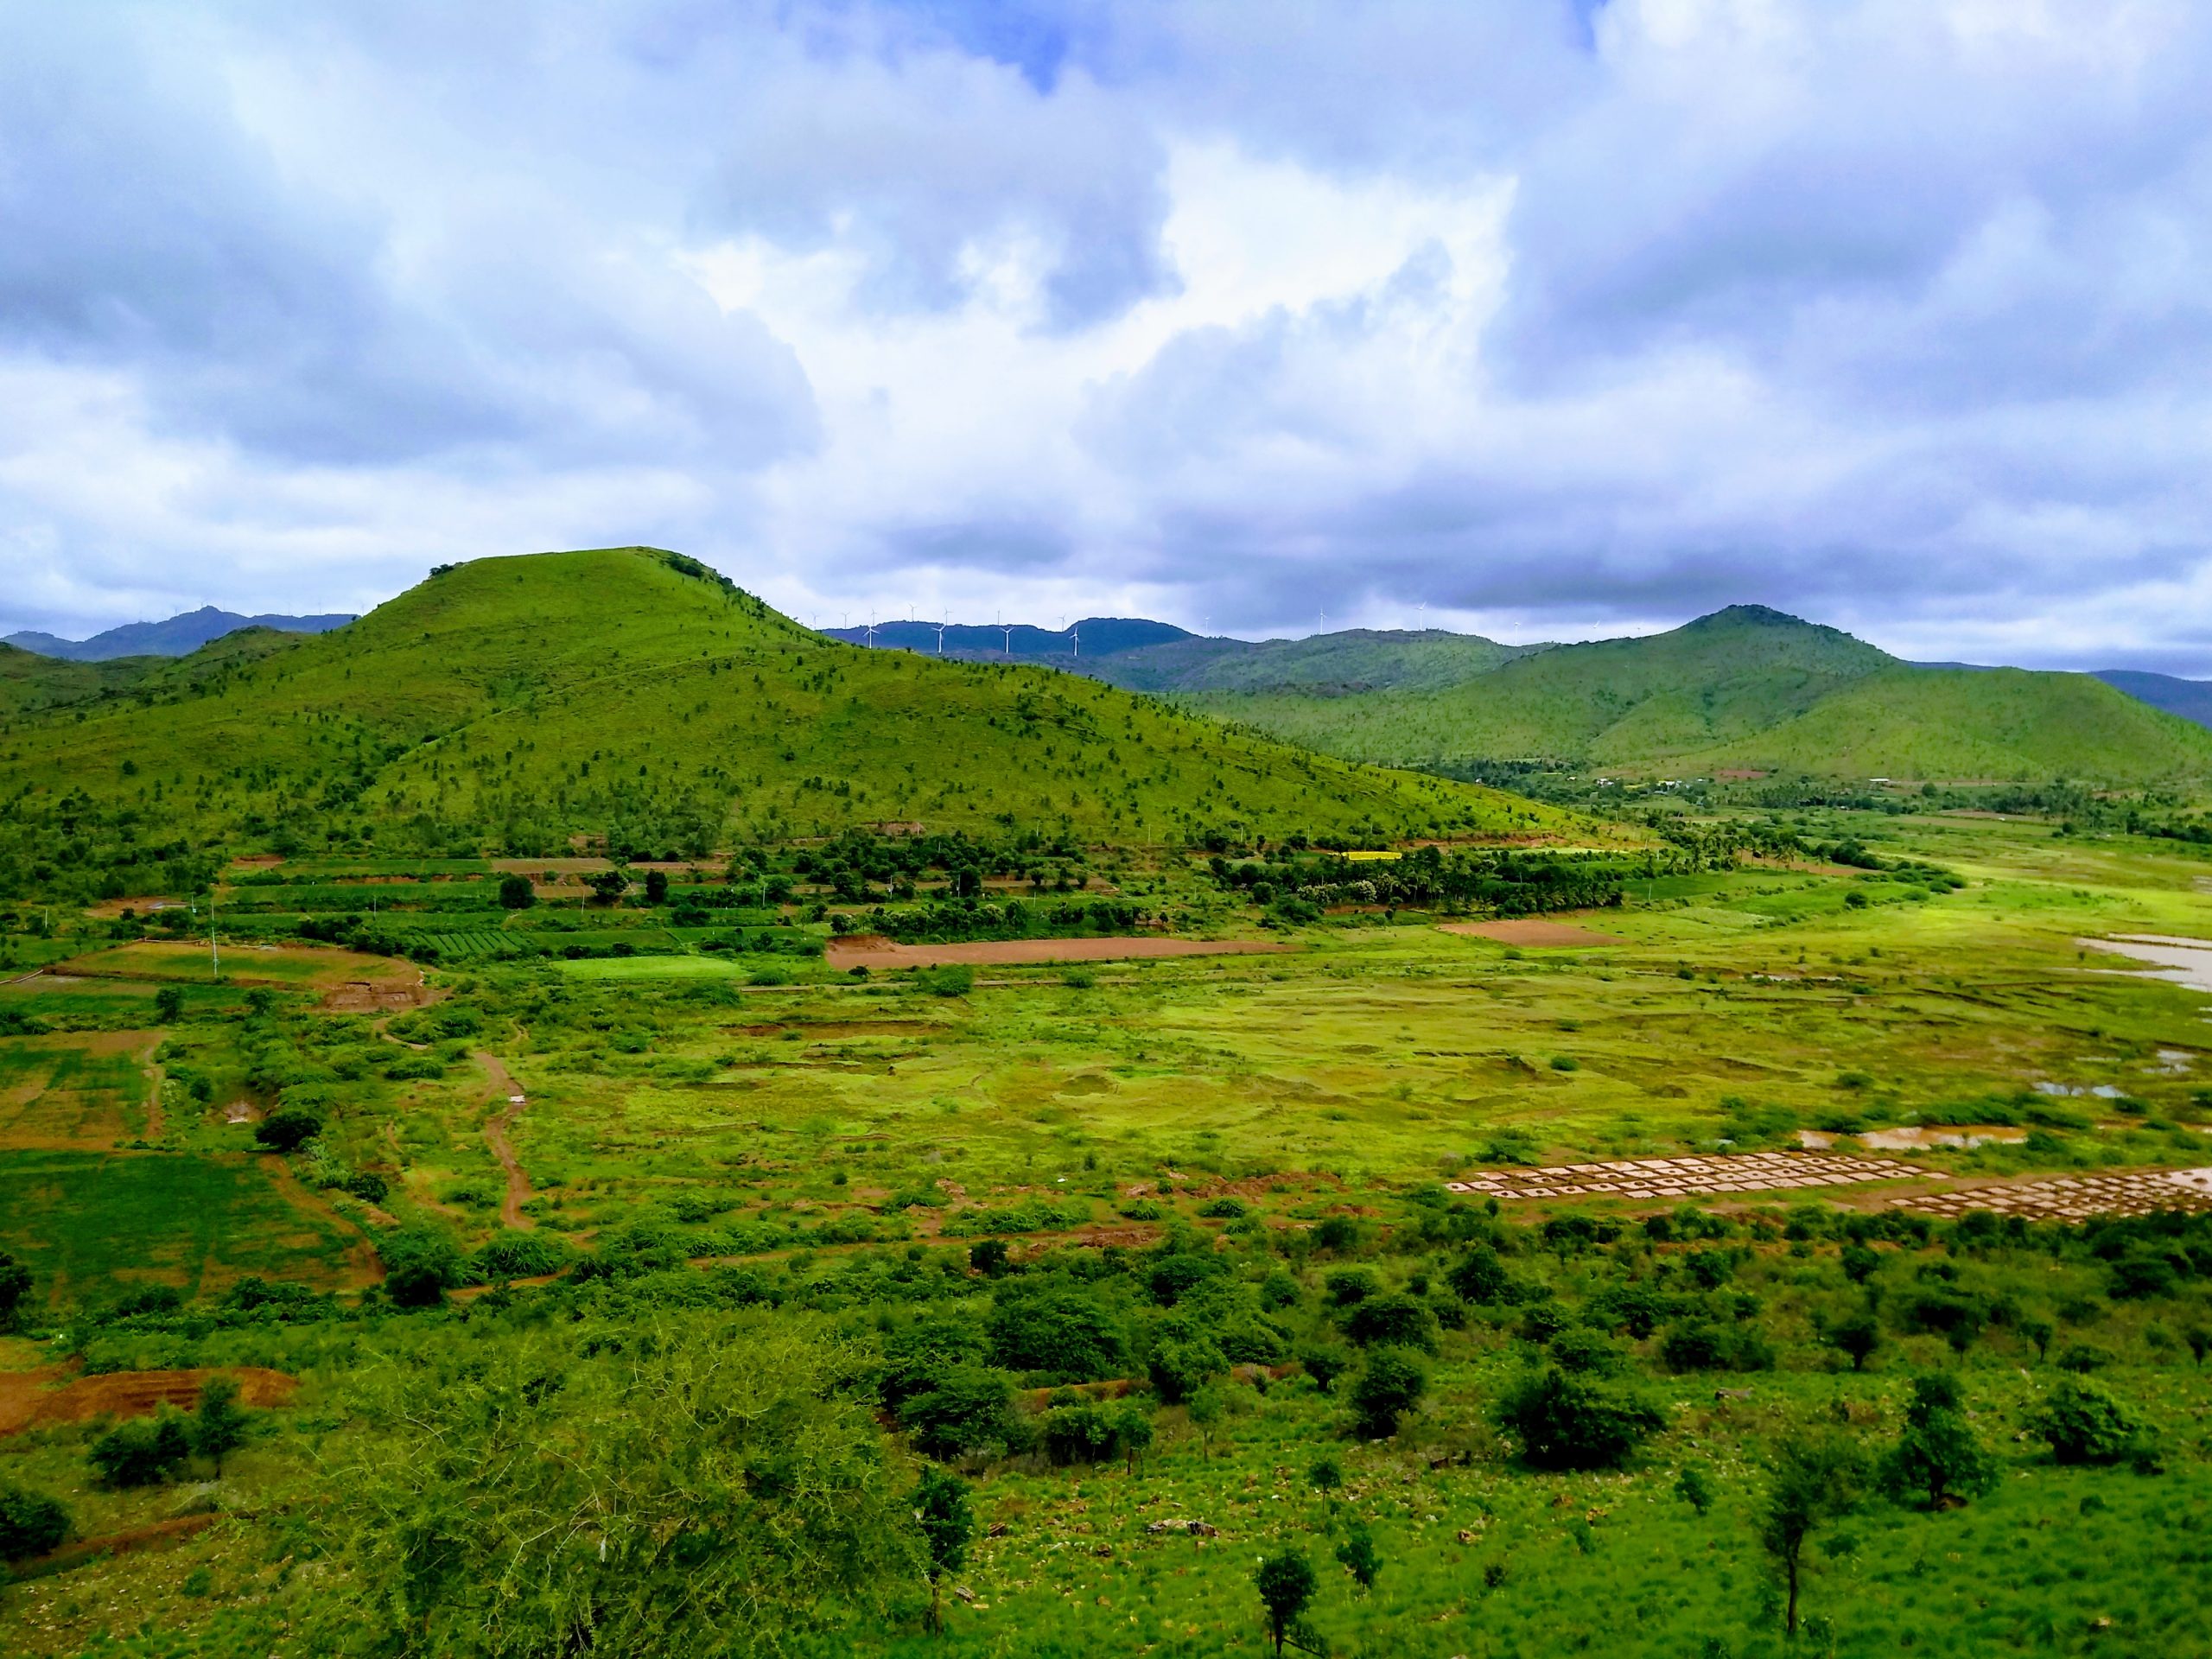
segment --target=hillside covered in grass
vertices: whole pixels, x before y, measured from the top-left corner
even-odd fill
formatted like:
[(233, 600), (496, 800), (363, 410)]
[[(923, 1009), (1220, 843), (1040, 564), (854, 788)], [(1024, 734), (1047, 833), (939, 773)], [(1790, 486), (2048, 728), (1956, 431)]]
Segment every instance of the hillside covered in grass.
[(585, 836), (619, 849), (698, 854), (733, 836), (785, 838), (887, 821), (947, 829), (1031, 827), (1122, 843), (1299, 832), (1355, 839), (1531, 832), (1550, 822), (1542, 810), (1502, 794), (1325, 759), (1093, 683), (1039, 671), (854, 649), (805, 630), (688, 558), (626, 548), (492, 559), (448, 568), (346, 628), (309, 638), (239, 635), (73, 706), (10, 718), (0, 728), (0, 798), (48, 813), (80, 795), (93, 808), (130, 808), (148, 833), (235, 831), (272, 846), (365, 845), (550, 854)]
[(2182, 782), (2212, 776), (2212, 734), (2082, 674), (1916, 668), (1845, 633), (1758, 607), (1735, 607), (1661, 635), (1563, 646), (1519, 658), (1452, 684), (1325, 696), (1300, 691), (1199, 694), (1189, 704), (1328, 753), (1386, 764), (1467, 767), (1489, 760), (1537, 759), (1628, 772), (1694, 773), (1725, 770), (1945, 780), (2045, 780), (2059, 776), (2120, 785)]

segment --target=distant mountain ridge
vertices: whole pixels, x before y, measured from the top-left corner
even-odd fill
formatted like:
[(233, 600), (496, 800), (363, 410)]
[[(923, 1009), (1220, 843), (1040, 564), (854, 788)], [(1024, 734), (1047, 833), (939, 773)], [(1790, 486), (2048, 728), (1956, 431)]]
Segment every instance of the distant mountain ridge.
[(301, 616), (274, 614), (245, 616), (208, 606), (162, 620), (122, 625), (77, 642), (33, 630), (8, 635), (2, 643), (45, 657), (76, 662), (101, 662), (130, 657), (181, 657), (240, 630), (259, 627), (283, 632), (309, 634), (327, 632), (358, 620), (351, 613)]

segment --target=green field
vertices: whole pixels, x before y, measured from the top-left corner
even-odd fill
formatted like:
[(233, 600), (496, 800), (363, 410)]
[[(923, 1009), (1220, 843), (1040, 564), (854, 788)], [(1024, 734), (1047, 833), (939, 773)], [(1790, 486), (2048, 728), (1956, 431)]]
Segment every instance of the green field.
[(0, 1246), (31, 1267), (48, 1300), (65, 1307), (145, 1285), (173, 1285), (188, 1295), (219, 1294), (248, 1274), (288, 1279), (325, 1287), (356, 1281), (359, 1234), (329, 1216), (288, 1199), (261, 1161), (248, 1155), (111, 1154), (0, 1150)]
[[(9, 1652), (248, 1658), (275, 1653), (1239, 1654), (1272, 1651), (1252, 1574), (1285, 1550), (1317, 1569), (1299, 1640), (1338, 1656), (2179, 1653), (2196, 1638), (2212, 1503), (2212, 1213), (2166, 1173), (2212, 1167), (2212, 998), (2084, 943), (2143, 933), (2212, 941), (2212, 860), (2195, 843), (2122, 832), (2110, 817), (1995, 817), (1917, 798), (1886, 812), (1803, 806), (1603, 822), (1520, 807), (1440, 849), (1404, 835), (1338, 861), (1322, 833), (1092, 839), (1052, 827), (725, 840), (658, 885), (642, 862), (586, 865), (610, 890), (500, 907), (486, 869), (326, 846), (243, 865), (228, 842), (98, 868), (222, 870), (226, 985), (202, 984), (206, 948), (91, 898), (60, 864), (0, 915), (0, 940), (71, 974), (0, 986), (0, 1249), (30, 1275), (0, 1350), (0, 1414), (27, 1372), (261, 1365), (302, 1379), (223, 1466), (194, 1452), (145, 1487), (97, 1474), (105, 1421), (0, 1433), (0, 1482), (54, 1495), (94, 1547), (0, 1588)], [(855, 974), (808, 952), (834, 937), (1037, 938), (1052, 931), (1287, 941), (1280, 954)], [(1926, 1409), (1961, 1472), (1946, 1499), (1835, 1463), (1803, 1556), (1797, 1635), (1762, 1529), (1789, 1459), (1841, 1442), (1879, 1463)], [(1688, 1156), (1750, 1175), (1698, 1197), (1513, 1196), (1556, 1166)], [(2047, 1182), (2129, 1179), (2165, 1207), (2082, 1224), (1994, 1214)], [(951, 1476), (976, 1522), (931, 1634), (920, 1482)], [(1287, 785), (1273, 750), (1148, 713), (1147, 745), (1211, 745)], [(1872, 1157), (1862, 1135), (1905, 1142), (1834, 1185), (1835, 1161), (1744, 1165), (1810, 1147)], [(2091, 1462), (2062, 1462), (2066, 1403), (2094, 1419)], [(183, 1520), (143, 1548), (102, 1556), (99, 1542)], [(379, 771), (378, 791), (413, 788), (414, 750)]]

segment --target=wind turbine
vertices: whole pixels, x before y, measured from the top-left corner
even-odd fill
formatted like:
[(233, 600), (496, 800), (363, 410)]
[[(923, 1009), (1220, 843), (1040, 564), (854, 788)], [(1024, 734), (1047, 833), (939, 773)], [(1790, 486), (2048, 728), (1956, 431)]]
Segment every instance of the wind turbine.
[(874, 635), (877, 630), (875, 622), (872, 620), (865, 625), (865, 634), (866, 645), (868, 649), (873, 649)]
[(1003, 637), (1003, 653), (1010, 657), (1011, 652), (1011, 625), (1003, 625), (1002, 612), (995, 612), (995, 626), (1001, 627)]
[(1419, 602), (1417, 606), (1417, 619), (1418, 631), (1425, 631), (1425, 614), (1427, 607), (1426, 600)]
[(938, 638), (937, 652), (941, 657), (944, 652), (944, 639), (946, 629), (949, 626), (949, 613), (943, 613), (940, 623), (935, 626)]
[(1080, 658), (1079, 621), (1069, 629), (1072, 645), (1072, 656)]

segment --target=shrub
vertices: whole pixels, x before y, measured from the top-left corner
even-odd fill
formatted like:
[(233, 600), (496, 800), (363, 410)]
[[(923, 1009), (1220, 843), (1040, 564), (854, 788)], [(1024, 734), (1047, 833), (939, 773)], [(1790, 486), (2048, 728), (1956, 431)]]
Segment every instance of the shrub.
[(1147, 1286), (1154, 1300), (1164, 1307), (1172, 1307), (1199, 1285), (1230, 1271), (1225, 1260), (1211, 1255), (1181, 1250), (1156, 1258), (1147, 1276)]
[(536, 901), (533, 886), (528, 877), (518, 874), (510, 874), (500, 881), (499, 892), (499, 903), (505, 909), (518, 911), (531, 907)]
[(386, 1236), (378, 1248), (386, 1269), (385, 1291), (396, 1306), (412, 1307), (434, 1306), (443, 1301), (445, 1292), (466, 1281), (465, 1264), (457, 1246), (444, 1235), (424, 1228), (407, 1228)]
[(973, 990), (976, 977), (973, 967), (964, 963), (949, 963), (918, 970), (916, 982), (931, 995), (946, 998), (963, 996)]
[(2140, 1427), (2114, 1398), (2094, 1383), (2069, 1379), (2060, 1382), (2031, 1420), (2032, 1430), (2050, 1445), (2055, 1461), (2062, 1465), (2098, 1465), (2115, 1463), (2136, 1452), (2141, 1437)]
[(1496, 1249), (1485, 1244), (1477, 1244), (1447, 1274), (1446, 1281), (1452, 1291), (1465, 1301), (1481, 1304), (1494, 1303), (1504, 1296), (1508, 1287), (1508, 1274)]
[(1414, 1348), (1433, 1354), (1436, 1345), (1435, 1320), (1426, 1302), (1408, 1294), (1393, 1293), (1369, 1298), (1351, 1308), (1342, 1321), (1346, 1336), (1360, 1347), (1387, 1346)]
[(191, 1452), (190, 1438), (182, 1417), (165, 1408), (153, 1421), (123, 1425), (94, 1440), (87, 1453), (103, 1484), (116, 1488), (143, 1487), (167, 1481), (188, 1459)]
[(1373, 1272), (1364, 1268), (1344, 1268), (1326, 1274), (1324, 1283), (1326, 1298), (1332, 1307), (1342, 1309), (1354, 1306), (1379, 1292), (1380, 1285)]
[(1357, 1434), (1363, 1439), (1382, 1439), (1395, 1433), (1401, 1418), (1416, 1405), (1427, 1390), (1428, 1379), (1425, 1370), (1413, 1356), (1387, 1347), (1372, 1351), (1349, 1392)]
[(1528, 1376), (1498, 1403), (1496, 1415), (1500, 1427), (1520, 1441), (1524, 1460), (1535, 1468), (1552, 1470), (1615, 1469), (1625, 1464), (1643, 1440), (1663, 1426), (1660, 1410), (1636, 1392), (1604, 1384), (1586, 1375), (1573, 1375), (1554, 1365)]
[(17, 1561), (48, 1554), (67, 1541), (73, 1525), (68, 1510), (54, 1497), (11, 1484), (0, 1487), (0, 1561)]
[(1234, 1219), (1240, 1218), (1247, 1213), (1248, 1206), (1236, 1198), (1230, 1196), (1224, 1196), (1208, 1201), (1198, 1208), (1198, 1213), (1201, 1217)]
[(1191, 1319), (1178, 1315), (1161, 1319), (1155, 1329), (1147, 1364), (1148, 1377), (1163, 1401), (1172, 1403), (1185, 1402), (1227, 1370), (1230, 1361), (1210, 1327)]
[(927, 1388), (908, 1398), (899, 1410), (899, 1421), (923, 1454), (947, 1461), (967, 1454), (995, 1455), (1024, 1448), (1032, 1440), (1027, 1426), (1014, 1410), (1011, 1382), (1005, 1373), (976, 1365), (950, 1365), (931, 1378)]
[(323, 1124), (315, 1114), (294, 1107), (277, 1110), (254, 1126), (254, 1140), (263, 1147), (279, 1154), (291, 1153), (320, 1133)]
[(1351, 1362), (1349, 1354), (1342, 1348), (1316, 1344), (1300, 1350), (1298, 1357), (1302, 1368), (1322, 1392), (1331, 1392), (1336, 1380), (1350, 1370)]
[(537, 1232), (504, 1229), (477, 1249), (471, 1261), (478, 1275), (488, 1281), (532, 1277), (556, 1273), (567, 1266), (575, 1252), (564, 1241)]
[(346, 1181), (345, 1190), (353, 1196), (371, 1205), (381, 1205), (389, 1195), (389, 1184), (385, 1177), (374, 1172), (361, 1172), (353, 1175)]
[(980, 1364), (985, 1349), (982, 1334), (970, 1321), (955, 1315), (929, 1314), (887, 1337), (883, 1344), (883, 1365), (877, 1383), (879, 1395), (887, 1407), (895, 1411), (909, 1398), (932, 1387), (938, 1373), (952, 1366)]
[(1127, 1338), (1120, 1318), (1092, 1293), (1071, 1285), (1046, 1282), (1024, 1286), (1018, 1282), (1001, 1290), (985, 1325), (991, 1363), (1008, 1370), (1048, 1373), (1061, 1381), (1088, 1382), (1121, 1375), (1127, 1357)]

